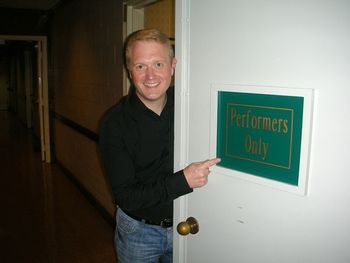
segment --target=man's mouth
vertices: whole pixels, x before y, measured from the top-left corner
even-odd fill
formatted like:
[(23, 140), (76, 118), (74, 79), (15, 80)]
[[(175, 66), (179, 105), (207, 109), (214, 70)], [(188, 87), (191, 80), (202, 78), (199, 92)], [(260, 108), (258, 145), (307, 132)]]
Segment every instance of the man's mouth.
[(160, 82), (157, 82), (153, 83), (144, 83), (145, 86), (148, 87), (152, 88), (157, 86), (161, 83)]

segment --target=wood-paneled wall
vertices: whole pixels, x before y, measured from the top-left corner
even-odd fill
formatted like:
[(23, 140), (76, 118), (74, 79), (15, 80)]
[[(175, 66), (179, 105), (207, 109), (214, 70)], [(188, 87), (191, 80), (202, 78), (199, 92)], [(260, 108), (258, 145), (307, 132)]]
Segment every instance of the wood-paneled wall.
[[(92, 0), (77, 0), (73, 1), (67, 1), (55, 10), (52, 23), (50, 47), (51, 83), (51, 100), (53, 111), (58, 115), (97, 135), (101, 118), (106, 110), (116, 103), (122, 97), (123, 91), (122, 79), (123, 62), (122, 58), (123, 44), (123, 10), (122, 1), (105, 0), (97, 3)], [(114, 207), (108, 184), (102, 170), (97, 147), (96, 141), (86, 136), (68, 125), (59, 118), (54, 118), (52, 127), (54, 148), (54, 154), (58, 162), (67, 169), (84, 188), (112, 215), (114, 214)], [(175, 4), (174, 0), (165, 0), (145, 8), (145, 27), (149, 28), (154, 27), (159, 29), (171, 37), (175, 37)]]
[[(123, 10), (122, 1), (105, 0), (97, 2), (93, 0), (77, 0), (73, 1), (67, 1), (56, 10), (53, 17), (51, 42), (50, 60), (52, 76), (51, 81), (51, 104), (54, 112), (94, 133), (98, 133), (100, 120), (106, 110), (118, 101), (122, 96), (122, 71), (123, 67), (122, 54), (123, 44), (122, 40)], [(68, 126), (58, 119), (53, 119), (53, 138), (56, 160), (67, 169), (94, 197), (110, 214), (114, 214), (114, 208), (107, 184), (100, 165), (96, 142)]]

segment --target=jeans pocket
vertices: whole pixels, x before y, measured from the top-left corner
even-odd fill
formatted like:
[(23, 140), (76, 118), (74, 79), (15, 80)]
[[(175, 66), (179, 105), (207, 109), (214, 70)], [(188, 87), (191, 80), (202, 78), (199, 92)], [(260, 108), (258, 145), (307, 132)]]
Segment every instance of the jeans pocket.
[(138, 228), (139, 228), (140, 222), (137, 221), (133, 219), (128, 216), (120, 209), (118, 209), (117, 214), (117, 226), (118, 230), (122, 232), (127, 234), (131, 234), (135, 232), (137, 232)]

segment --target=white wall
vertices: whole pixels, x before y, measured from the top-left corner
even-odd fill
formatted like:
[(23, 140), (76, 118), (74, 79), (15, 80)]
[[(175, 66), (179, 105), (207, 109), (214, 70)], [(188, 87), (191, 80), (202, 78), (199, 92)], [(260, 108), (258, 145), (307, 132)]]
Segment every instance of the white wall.
[[(310, 88), (316, 91), (316, 103), (314, 119), (308, 193), (305, 198), (237, 180), (232, 187), (231, 180), (227, 179), (226, 187), (216, 188), (215, 179), (211, 179), (205, 191), (219, 192), (221, 196), (232, 194), (218, 205), (219, 198), (215, 195), (209, 200), (202, 201), (212, 213), (238, 206), (248, 207), (248, 211), (241, 212), (250, 224), (242, 228), (231, 229), (229, 225), (222, 233), (222, 238), (232, 235), (220, 248), (213, 240), (212, 249), (207, 247), (208, 243), (203, 242), (204, 250), (211, 251), (203, 256), (200, 262), (215, 262), (210, 259), (220, 259), (219, 252), (232, 253), (233, 262), (316, 262), (350, 262), (350, 174), (349, 170), (350, 124), (348, 120), (350, 92), (350, 1), (342, 0), (270, 0), (266, 1), (256, 0), (189, 0), (189, 71), (190, 103), (197, 106), (190, 108), (189, 149), (189, 160), (193, 161), (207, 158), (209, 154), (209, 144), (204, 143), (209, 137), (210, 98), (210, 83), (224, 83), (263, 86)], [(193, 245), (190, 240), (188, 250), (196, 249), (200, 241)], [(194, 193), (189, 202), (189, 208), (192, 201), (201, 196)], [(209, 238), (214, 238), (216, 231)]]

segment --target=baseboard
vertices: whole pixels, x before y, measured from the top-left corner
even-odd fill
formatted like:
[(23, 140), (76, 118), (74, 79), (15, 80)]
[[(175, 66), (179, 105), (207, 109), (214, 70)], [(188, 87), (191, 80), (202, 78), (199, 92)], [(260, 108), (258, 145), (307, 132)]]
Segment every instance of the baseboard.
[(63, 166), (64, 165), (57, 160), (55, 162), (64, 173), (78, 189), (92, 205), (96, 208), (107, 223), (114, 227), (115, 227), (115, 219), (101, 204), (81, 183), (79, 181), (70, 171)]

